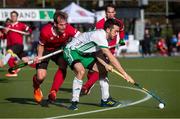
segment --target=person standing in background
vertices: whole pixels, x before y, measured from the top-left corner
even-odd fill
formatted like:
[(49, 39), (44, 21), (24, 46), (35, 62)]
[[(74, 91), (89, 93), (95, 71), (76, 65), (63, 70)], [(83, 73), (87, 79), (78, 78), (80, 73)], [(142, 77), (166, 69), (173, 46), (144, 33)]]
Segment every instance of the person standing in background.
[[(7, 39), (7, 52), (5, 56), (1, 61), (0, 59), (0, 67), (2, 67), (8, 63), (10, 67), (14, 67), (17, 63), (18, 59), (20, 58), (20, 59), (25, 56), (23, 42), (23, 34), (18, 33), (10, 30), (11, 29), (13, 29), (21, 31), (25, 31), (30, 34), (33, 31), (27, 25), (23, 23), (18, 21), (18, 12), (14, 11), (13, 10), (10, 14), (10, 22), (6, 23), (6, 26), (2, 33), (0, 35), (1, 38)], [(16, 69), (13, 74), (8, 73), (8, 74), (5, 75), (8, 77), (14, 77), (18, 76), (19, 69)]]

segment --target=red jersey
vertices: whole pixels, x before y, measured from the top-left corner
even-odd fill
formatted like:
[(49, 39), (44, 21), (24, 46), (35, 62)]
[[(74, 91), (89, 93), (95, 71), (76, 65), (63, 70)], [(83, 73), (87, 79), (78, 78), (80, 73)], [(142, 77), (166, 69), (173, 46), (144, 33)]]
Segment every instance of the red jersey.
[(157, 48), (161, 49), (162, 48), (166, 48), (165, 42), (160, 40), (159, 42), (158, 40), (157, 47)]
[[(115, 37), (117, 38), (115, 38), (110, 41), (108, 41), (108, 45), (111, 46), (116, 46), (114, 45), (118, 44), (119, 40), (124, 38), (125, 34), (124, 36), (124, 25), (122, 21), (116, 18), (115, 18), (120, 24), (119, 35)], [(96, 23), (96, 29), (103, 29), (104, 28), (104, 24), (106, 20), (106, 18), (104, 18), (102, 19)], [(113, 54), (115, 53), (115, 48), (112, 48), (110, 49)]]
[[(15, 32), (9, 30), (7, 34), (5, 35), (7, 40), (7, 46), (12, 46), (16, 44), (24, 45), (23, 44), (23, 35), (19, 33)], [(31, 33), (32, 32), (30, 28), (25, 24), (20, 22), (16, 22), (15, 24), (8, 24), (6, 27), (8, 28), (17, 30), (22, 31), (29, 31)]]
[(74, 28), (69, 24), (68, 23), (65, 30), (63, 34), (57, 35), (58, 34), (54, 33), (53, 26), (52, 24), (49, 24), (45, 25), (42, 29), (40, 33), (40, 39), (39, 44), (43, 45), (45, 48), (46, 49), (52, 51), (61, 47), (62, 46), (66, 45), (67, 41), (68, 43), (69, 38), (74, 37), (76, 37), (80, 32), (76, 29)]

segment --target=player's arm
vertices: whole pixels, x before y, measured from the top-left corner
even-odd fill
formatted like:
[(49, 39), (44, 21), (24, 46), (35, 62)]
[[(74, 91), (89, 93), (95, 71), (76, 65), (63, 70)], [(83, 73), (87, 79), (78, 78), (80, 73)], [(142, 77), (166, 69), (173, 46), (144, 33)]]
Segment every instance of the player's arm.
[(116, 58), (110, 51), (108, 48), (101, 48), (102, 52), (107, 56), (111, 64), (122, 74), (123, 74), (123, 75), (128, 82), (134, 83), (134, 81), (125, 71), (122, 67), (118, 60)]
[(22, 28), (22, 31), (24, 31), (28, 33), (29, 36), (32, 32), (32, 29), (27, 25), (25, 23), (21, 23), (22, 25), (21, 24)]

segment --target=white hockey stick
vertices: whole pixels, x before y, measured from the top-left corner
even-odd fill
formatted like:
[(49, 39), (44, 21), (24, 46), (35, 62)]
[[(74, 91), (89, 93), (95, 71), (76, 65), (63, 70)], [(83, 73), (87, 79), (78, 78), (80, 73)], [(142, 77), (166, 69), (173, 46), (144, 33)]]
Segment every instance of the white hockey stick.
[[(20, 68), (21, 68), (34, 63), (34, 60), (30, 60), (30, 61), (23, 63), (20, 64), (10, 68), (8, 70), (9, 73), (12, 73), (12, 71), (17, 69)], [(57, 50), (57, 51), (50, 53), (47, 55), (41, 57), (37, 60), (41, 60), (40, 61), (55, 55), (60, 53), (64, 51), (62, 50)]]
[(10, 30), (11, 31), (19, 33), (25, 35), (29, 35), (30, 33), (18, 30), (5, 27), (4, 26), (0, 26), (0, 29), (6, 29), (6, 28)]

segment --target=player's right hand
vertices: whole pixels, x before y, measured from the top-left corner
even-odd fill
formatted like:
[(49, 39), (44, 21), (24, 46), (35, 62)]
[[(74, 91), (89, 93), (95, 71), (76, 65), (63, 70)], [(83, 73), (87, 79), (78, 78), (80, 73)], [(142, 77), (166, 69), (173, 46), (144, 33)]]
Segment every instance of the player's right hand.
[(112, 66), (107, 64), (106, 66), (105, 64), (105, 67), (107, 71), (111, 71), (112, 72), (113, 71), (113, 67)]
[(39, 60), (40, 56), (36, 56), (33, 61), (35, 65), (36, 64), (42, 62)]

